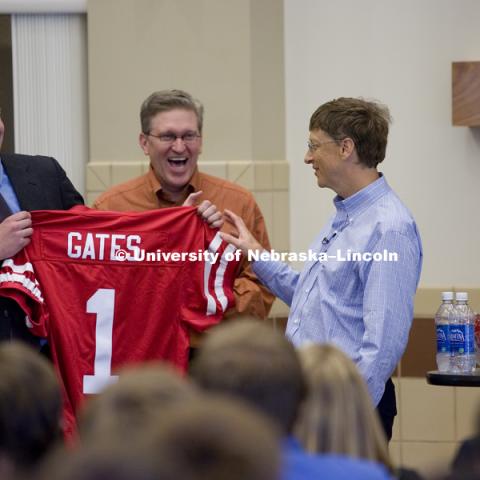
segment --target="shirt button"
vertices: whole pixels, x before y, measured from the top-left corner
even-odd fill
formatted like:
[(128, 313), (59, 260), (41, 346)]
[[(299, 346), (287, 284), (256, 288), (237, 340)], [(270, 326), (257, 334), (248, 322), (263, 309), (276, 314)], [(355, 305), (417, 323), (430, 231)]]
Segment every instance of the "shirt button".
[(309, 294), (307, 293), (309, 293), (309, 289), (305, 289), (305, 293)]
[(294, 322), (296, 324), (300, 323), (299, 322), (299, 319), (295, 319)]

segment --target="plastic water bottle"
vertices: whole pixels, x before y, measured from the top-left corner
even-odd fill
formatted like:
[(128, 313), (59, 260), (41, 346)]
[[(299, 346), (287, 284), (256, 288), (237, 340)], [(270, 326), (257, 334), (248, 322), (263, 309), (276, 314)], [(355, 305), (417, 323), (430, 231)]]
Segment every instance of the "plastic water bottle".
[(450, 370), (450, 358), (451, 354), (450, 343), (450, 333), (449, 335), (450, 323), (452, 322), (454, 309), (453, 300), (454, 295), (453, 292), (442, 292), (442, 302), (435, 315), (435, 321), (437, 345), (437, 352), (436, 357), (437, 369), (441, 372), (446, 372)]
[(474, 317), (473, 312), (468, 305), (468, 294), (465, 292), (456, 292), (456, 304), (454, 308), (453, 321), (450, 326), (451, 371), (455, 373), (470, 373), (474, 371), (476, 362), (475, 353), (474, 330)]
[(476, 355), (477, 367), (480, 366), (480, 315), (476, 312), (474, 312), (474, 329), (475, 345)]

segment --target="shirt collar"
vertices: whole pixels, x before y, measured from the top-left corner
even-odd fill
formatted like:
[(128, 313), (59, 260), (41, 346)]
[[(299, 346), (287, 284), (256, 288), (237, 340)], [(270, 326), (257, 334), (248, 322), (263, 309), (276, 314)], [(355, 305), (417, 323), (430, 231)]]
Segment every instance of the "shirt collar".
[[(147, 174), (147, 180), (152, 192), (156, 197), (162, 189), (161, 183), (156, 176), (154, 171), (151, 165)], [(196, 167), (193, 175), (190, 180), (189, 184), (192, 188), (194, 193), (200, 189), (200, 177), (198, 167)]]
[(381, 172), (379, 178), (348, 198), (343, 199), (337, 195), (334, 199), (334, 204), (337, 210), (337, 215), (343, 216), (349, 219), (350, 221), (380, 198), (391, 190), (391, 189), (382, 173)]
[(198, 167), (196, 167), (193, 175), (191, 179), (190, 180), (189, 184), (193, 187), (193, 191), (195, 192), (199, 190), (201, 190), (200, 181), (200, 175), (198, 169)]

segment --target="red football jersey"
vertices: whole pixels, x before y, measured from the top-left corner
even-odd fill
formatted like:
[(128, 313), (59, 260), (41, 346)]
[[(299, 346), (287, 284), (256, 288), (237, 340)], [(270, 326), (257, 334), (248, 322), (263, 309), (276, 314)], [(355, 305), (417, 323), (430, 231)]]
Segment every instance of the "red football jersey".
[(120, 366), (155, 359), (163, 359), (185, 370), (187, 366), (189, 342), (188, 329), (203, 330), (220, 321), (225, 310), (234, 305), (233, 284), (239, 262), (238, 253), (198, 216), (194, 207), (180, 207), (138, 213), (98, 211), (83, 207), (76, 207), (68, 211), (33, 211), (32, 216), (34, 233), (30, 244), (13, 258), (4, 261), (0, 270), (0, 295), (15, 299), (27, 315), (27, 324), (35, 335), (48, 338), (54, 362), (64, 385), (65, 397), (65, 418), (70, 430), (74, 425), (74, 415), (85, 394), (94, 394), (117, 379), (116, 372)]

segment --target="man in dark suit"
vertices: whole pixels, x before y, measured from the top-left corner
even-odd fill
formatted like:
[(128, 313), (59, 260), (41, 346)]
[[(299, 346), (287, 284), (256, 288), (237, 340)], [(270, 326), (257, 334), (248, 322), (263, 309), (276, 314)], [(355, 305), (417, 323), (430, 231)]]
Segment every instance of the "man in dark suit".
[[(14, 255), (28, 244), (33, 231), (29, 210), (47, 209), (66, 210), (78, 204), (83, 204), (83, 198), (76, 190), (57, 161), (50, 157), (21, 155), (17, 154), (0, 154), (0, 262), (4, 259)], [(37, 345), (39, 341), (29, 333), (25, 325), (25, 316), (16, 303), (9, 299), (0, 297), (0, 341), (18, 338)], [(4, 125), (0, 117), (0, 149), (2, 144), (4, 133)]]

